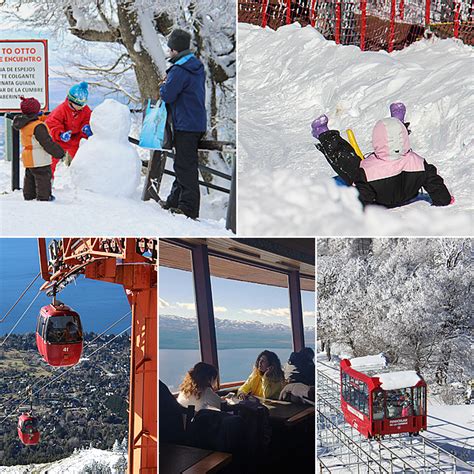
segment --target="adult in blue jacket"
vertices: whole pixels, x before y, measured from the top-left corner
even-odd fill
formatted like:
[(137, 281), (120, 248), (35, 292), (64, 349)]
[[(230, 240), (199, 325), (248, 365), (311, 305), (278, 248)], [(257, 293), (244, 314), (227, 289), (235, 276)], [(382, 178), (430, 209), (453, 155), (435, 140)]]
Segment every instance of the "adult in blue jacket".
[(198, 177), (198, 143), (206, 131), (207, 119), (205, 104), (205, 73), (203, 64), (190, 50), (191, 35), (185, 31), (177, 29), (172, 32), (168, 39), (168, 46), (170, 50), (169, 58), (172, 65), (167, 71), (167, 78), (160, 88), (160, 95), (171, 112), (174, 131), (174, 144), (176, 153), (174, 163), (176, 178), (166, 202), (162, 203), (163, 208), (168, 209), (172, 212), (182, 214), (194, 219), (199, 216), (200, 196)]

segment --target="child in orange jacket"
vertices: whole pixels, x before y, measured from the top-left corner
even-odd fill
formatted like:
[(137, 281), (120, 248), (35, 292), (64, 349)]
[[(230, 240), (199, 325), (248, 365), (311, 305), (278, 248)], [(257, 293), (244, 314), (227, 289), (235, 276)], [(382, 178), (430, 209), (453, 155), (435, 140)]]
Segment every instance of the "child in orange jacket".
[(23, 195), (25, 200), (30, 200), (49, 201), (54, 199), (51, 193), (52, 165), (51, 155), (58, 160), (64, 158), (65, 152), (62, 147), (55, 143), (50, 136), (48, 128), (43, 119), (39, 114), (41, 106), (38, 100), (34, 98), (27, 98), (21, 97), (21, 102), (20, 106), (22, 114), (15, 117), (13, 123), (13, 127), (20, 131), (21, 143), (23, 148), (22, 153), (22, 159), (25, 170), (25, 175), (23, 185)]

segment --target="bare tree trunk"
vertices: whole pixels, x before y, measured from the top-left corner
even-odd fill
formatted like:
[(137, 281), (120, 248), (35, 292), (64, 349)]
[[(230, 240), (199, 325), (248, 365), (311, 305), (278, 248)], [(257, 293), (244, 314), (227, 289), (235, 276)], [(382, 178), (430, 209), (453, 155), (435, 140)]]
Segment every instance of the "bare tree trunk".
[(326, 353), (328, 361), (331, 361), (331, 357), (332, 357), (331, 353), (331, 349), (330, 340), (327, 340), (326, 343)]

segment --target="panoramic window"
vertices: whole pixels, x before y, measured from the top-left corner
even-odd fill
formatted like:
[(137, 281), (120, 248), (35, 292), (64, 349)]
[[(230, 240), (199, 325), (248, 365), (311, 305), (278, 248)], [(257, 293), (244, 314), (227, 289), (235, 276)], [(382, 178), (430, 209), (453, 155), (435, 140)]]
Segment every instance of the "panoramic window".
[[(233, 280), (215, 276), (211, 277), (215, 317), (220, 377), (220, 383), (243, 381), (249, 376), (253, 369), (258, 355), (264, 350), (269, 350), (277, 354), (283, 367), (292, 351), (292, 339), (288, 291), (288, 287), (270, 286), (270, 284), (287, 284), (287, 275), (252, 267), (248, 265), (232, 262), (231, 272), (244, 280), (246, 274), (255, 281), (268, 282), (267, 284)], [(211, 262), (211, 271), (224, 263), (222, 259), (212, 257)]]
[[(191, 271), (179, 270), (160, 266), (159, 273), (159, 347), (160, 351), (159, 364), (160, 379), (167, 385), (172, 392), (178, 391), (180, 385), (187, 371), (201, 360), (193, 284), (193, 276)], [(188, 252), (190, 266), (190, 252), (185, 249), (179, 249), (179, 251)]]
[(301, 294), (302, 299), (304, 332), (305, 344), (306, 347), (311, 347), (314, 351), (315, 349), (315, 292), (311, 291), (302, 291)]

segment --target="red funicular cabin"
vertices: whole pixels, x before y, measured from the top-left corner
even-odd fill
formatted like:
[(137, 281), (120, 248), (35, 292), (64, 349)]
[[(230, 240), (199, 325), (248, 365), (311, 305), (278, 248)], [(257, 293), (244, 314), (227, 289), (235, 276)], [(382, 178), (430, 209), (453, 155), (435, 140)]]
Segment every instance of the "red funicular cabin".
[(33, 416), (29, 413), (24, 413), (19, 417), (17, 431), (18, 429), (18, 435), (21, 441), (25, 445), (35, 445), (39, 443), (40, 437), (40, 433), (38, 427), (38, 422), (37, 418)]
[(353, 369), (350, 359), (343, 359), (340, 364), (341, 386), (341, 406), (345, 420), (367, 438), (380, 438), (384, 436), (402, 433), (417, 434), (427, 428), (426, 399), (426, 383), (415, 371), (389, 372), (372, 375)]
[(37, 323), (36, 340), (37, 346), (40, 353), (48, 364), (52, 366), (71, 366), (78, 363), (82, 353), (83, 345), (83, 334), (79, 314), (67, 306), (59, 302), (55, 304), (50, 304), (41, 308)]

